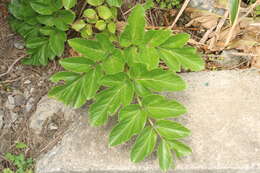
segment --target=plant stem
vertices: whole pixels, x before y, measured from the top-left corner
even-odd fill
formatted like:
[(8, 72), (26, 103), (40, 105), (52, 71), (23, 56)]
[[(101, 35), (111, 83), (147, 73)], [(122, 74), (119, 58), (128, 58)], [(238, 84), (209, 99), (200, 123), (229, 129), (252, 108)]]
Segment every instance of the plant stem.
[[(155, 131), (159, 137), (163, 140), (165, 139), (160, 135), (160, 134), (158, 130), (154, 127), (154, 124), (151, 118), (147, 118), (149, 123), (151, 126)], [(139, 97), (137, 95), (137, 100), (139, 105), (143, 108), (142, 102), (141, 101)]]

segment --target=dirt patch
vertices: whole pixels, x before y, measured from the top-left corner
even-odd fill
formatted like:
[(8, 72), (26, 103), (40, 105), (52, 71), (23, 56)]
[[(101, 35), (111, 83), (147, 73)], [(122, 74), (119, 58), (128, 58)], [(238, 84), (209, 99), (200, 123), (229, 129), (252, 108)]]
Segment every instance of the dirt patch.
[(33, 131), (29, 127), (29, 120), (36, 108), (37, 104), (42, 97), (47, 94), (48, 91), (53, 84), (49, 81), (49, 77), (56, 72), (60, 70), (60, 67), (56, 61), (51, 62), (47, 67), (35, 67), (23, 65), (20, 63), (20, 59), (26, 55), (22, 39), (11, 31), (8, 24), (8, 14), (5, 2), (0, 2), (0, 79), (0, 154), (0, 173), (2, 169), (7, 167), (12, 168), (12, 166), (3, 156), (8, 152), (15, 153), (19, 153), (22, 151), (15, 148), (15, 142), (22, 142), (28, 145), (28, 149), (24, 151), (25, 156), (35, 158), (55, 145), (61, 138), (68, 125), (61, 114), (54, 115), (51, 119), (45, 122), (45, 126), (42, 133), (39, 135), (35, 135)]

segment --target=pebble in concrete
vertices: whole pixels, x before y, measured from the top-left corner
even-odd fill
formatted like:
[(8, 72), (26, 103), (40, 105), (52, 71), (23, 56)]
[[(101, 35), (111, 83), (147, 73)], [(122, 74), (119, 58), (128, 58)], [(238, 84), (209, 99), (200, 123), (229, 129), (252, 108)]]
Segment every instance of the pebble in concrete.
[[(229, 71), (192, 73), (182, 74), (184, 78), (189, 84), (189, 89), (183, 92), (171, 93), (165, 93), (166, 97), (175, 98), (188, 107), (189, 113), (179, 120), (192, 130), (192, 136), (187, 139), (187, 143), (193, 148), (193, 154), (177, 162), (175, 170), (169, 171), (175, 173), (260, 173), (260, 74), (249, 70), (247, 71)], [(75, 123), (64, 137), (61, 143), (39, 159), (36, 166), (36, 173), (66, 173), (70, 172), (85, 173), (96, 172), (100, 173), (131, 172), (144, 172), (151, 173), (160, 172), (156, 158), (154, 155), (145, 161), (139, 164), (131, 163), (129, 157), (130, 143), (113, 148), (108, 148), (108, 135), (113, 123), (110, 123), (104, 127), (98, 128), (93, 128), (88, 125), (87, 120), (82, 120), (84, 121)]]

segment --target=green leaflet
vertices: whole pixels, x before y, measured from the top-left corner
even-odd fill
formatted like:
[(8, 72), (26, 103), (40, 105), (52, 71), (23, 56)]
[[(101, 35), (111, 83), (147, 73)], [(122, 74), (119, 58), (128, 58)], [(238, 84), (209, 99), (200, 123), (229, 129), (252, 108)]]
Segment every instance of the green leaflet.
[(190, 135), (190, 130), (187, 129), (187, 128), (176, 122), (168, 120), (158, 120), (155, 125), (155, 126), (157, 130), (160, 134), (162, 136), (166, 139), (169, 140), (177, 139), (186, 137)]
[[(167, 62), (167, 66), (168, 64), (171, 68), (171, 65), (175, 63), (173, 62), (174, 61), (178, 61), (185, 69), (189, 69), (193, 71), (199, 71), (203, 70), (205, 65), (203, 60), (199, 54), (194, 53), (195, 49), (186, 47), (187, 48), (180, 48), (170, 49), (172, 50), (167, 52), (169, 53), (167, 55), (164, 53), (168, 51), (163, 50), (162, 52), (163, 54), (162, 58)], [(173, 60), (172, 62), (170, 62), (172, 57)]]
[(172, 31), (170, 30), (150, 30), (145, 33), (145, 39), (144, 37), (145, 44), (146, 44), (150, 47), (157, 47), (164, 43), (170, 36), (171, 38), (171, 35)]
[(182, 48), (188, 41), (190, 37), (188, 34), (184, 33), (181, 34), (171, 35), (164, 43), (160, 45), (160, 48), (171, 49), (178, 48)]
[(154, 130), (150, 127), (146, 127), (141, 133), (136, 140), (136, 141), (131, 151), (131, 161), (134, 162), (139, 162), (143, 160), (152, 153), (155, 147), (156, 142), (157, 138), (157, 135)]
[(157, 153), (157, 157), (159, 158), (159, 163), (160, 167), (163, 171), (167, 171), (171, 166), (173, 161), (173, 158), (170, 145), (167, 141), (164, 140), (163, 139), (159, 145)]
[(146, 113), (144, 110), (143, 111), (139, 105), (129, 105), (121, 110), (119, 114), (119, 122), (112, 130), (109, 137), (109, 144), (110, 146), (114, 146), (120, 144), (121, 144), (127, 141), (134, 135), (140, 133), (140, 131), (144, 128), (146, 121)]
[(49, 39), (50, 47), (54, 53), (58, 56), (61, 56), (63, 54), (64, 50), (64, 42), (68, 39), (65, 37), (67, 37), (65, 32), (57, 31), (59, 32), (53, 32), (50, 36), (50, 41)]
[(132, 100), (134, 92), (132, 84), (128, 81), (126, 81), (118, 85), (116, 85), (108, 89), (104, 90), (97, 95), (95, 103), (91, 105), (90, 110), (90, 116), (89, 114), (90, 120), (92, 125), (99, 126), (104, 124), (107, 120), (109, 115), (113, 115), (118, 109), (121, 105), (128, 106)]
[(180, 77), (173, 73), (168, 71), (166, 71), (159, 69), (155, 69), (155, 70), (144, 72), (135, 80), (144, 86), (155, 91), (180, 91), (185, 89), (186, 87), (186, 85), (184, 81)]
[(65, 72), (59, 72), (53, 75), (50, 79), (51, 81), (56, 83), (62, 80), (66, 82), (75, 80), (80, 77), (80, 74), (78, 74), (73, 72), (69, 72), (63, 71)]
[(57, 99), (68, 105), (70, 105), (76, 108), (78, 108), (85, 104), (87, 100), (92, 99), (95, 95), (99, 87), (98, 83), (101, 78), (102, 74), (101, 75), (100, 67), (97, 67), (97, 68), (89, 70), (88, 72), (75, 79), (71, 81), (69, 81), (64, 85), (58, 86), (49, 91), (49, 96)]
[(84, 57), (70, 57), (72, 58), (67, 58), (59, 61), (62, 66), (67, 70), (74, 72), (80, 73), (83, 72), (87, 72), (91, 69), (91, 65), (92, 65), (96, 64), (92, 61)]
[(73, 49), (94, 61), (102, 60), (106, 56), (106, 52), (103, 50), (102, 50), (100, 45), (99, 42), (98, 42), (94, 40), (88, 40), (79, 38), (75, 38), (68, 41), (69, 44)]
[(145, 97), (144, 96), (143, 103), (144, 107), (145, 107), (149, 114), (147, 115), (149, 116), (156, 119), (160, 119), (164, 118), (175, 117), (179, 116), (185, 113), (186, 113), (186, 109), (184, 106), (177, 102), (172, 100), (168, 100), (161, 96), (157, 95), (149, 95)]
[(128, 19), (128, 24), (123, 32), (120, 37), (120, 44), (123, 46), (127, 47), (131, 45), (131, 44), (138, 45), (142, 44), (143, 43), (144, 35), (145, 20), (144, 15), (144, 9), (141, 5), (137, 5), (133, 10), (131, 14)]
[(186, 145), (183, 143), (179, 141), (175, 140), (170, 140), (172, 141), (169, 141), (171, 148), (175, 151), (178, 158), (180, 158), (191, 154), (192, 152), (191, 148)]

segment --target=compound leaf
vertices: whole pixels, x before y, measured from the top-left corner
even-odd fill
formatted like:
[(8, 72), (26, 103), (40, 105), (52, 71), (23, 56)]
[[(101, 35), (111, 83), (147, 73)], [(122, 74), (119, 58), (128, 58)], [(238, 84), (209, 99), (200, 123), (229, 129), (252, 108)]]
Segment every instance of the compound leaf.
[(155, 131), (151, 128), (153, 127), (147, 127), (143, 129), (141, 133), (136, 140), (136, 141), (131, 151), (131, 161), (134, 162), (139, 162), (143, 160), (149, 155), (152, 153), (155, 147), (157, 139), (157, 135)]
[(182, 125), (176, 122), (168, 120), (158, 120), (155, 125), (155, 127), (162, 137), (163, 137), (168, 140), (172, 140), (186, 137), (190, 135), (190, 130), (185, 127)]
[(144, 128), (146, 121), (146, 113), (144, 110), (143, 111), (139, 105), (129, 105), (121, 110), (119, 114), (119, 122), (112, 130), (109, 137), (109, 145), (112, 146), (118, 145), (123, 143), (127, 141), (134, 135), (140, 133), (143, 128)]

